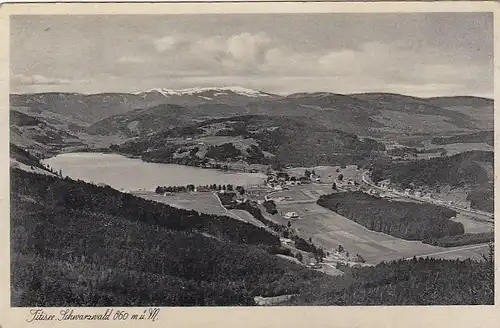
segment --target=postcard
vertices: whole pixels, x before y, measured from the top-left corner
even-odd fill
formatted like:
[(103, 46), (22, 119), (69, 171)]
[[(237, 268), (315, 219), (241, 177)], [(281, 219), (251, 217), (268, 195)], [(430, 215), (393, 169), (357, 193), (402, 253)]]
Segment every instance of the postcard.
[(5, 167), (0, 201), (3, 211), (2, 266), (0, 327), (87, 325), (258, 327), (415, 327), (428, 326), (481, 327), (498, 325), (495, 303), (495, 172), (494, 63), (497, 4), (491, 2), (379, 3), (233, 3), (109, 3), (7, 4), (0, 9), (4, 47), (0, 49), (1, 95)]

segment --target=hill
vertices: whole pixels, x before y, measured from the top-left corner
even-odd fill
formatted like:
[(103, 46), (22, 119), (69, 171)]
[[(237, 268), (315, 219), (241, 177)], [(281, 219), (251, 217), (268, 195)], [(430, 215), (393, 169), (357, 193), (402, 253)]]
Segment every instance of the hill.
[(280, 252), (279, 239), (265, 230), (230, 218), (182, 210), (122, 193), (107, 187), (100, 187), (79, 181), (39, 175), (15, 169), (11, 171), (11, 305), (17, 307), (52, 306), (160, 306), (255, 305), (254, 296), (298, 295), (287, 304), (301, 305), (464, 304), (493, 304), (493, 267), (492, 256), (485, 262), (463, 261), (419, 260), (384, 263), (372, 268), (345, 268), (345, 277), (331, 277), (273, 255)]
[(63, 148), (73, 146), (83, 146), (84, 144), (77, 134), (77, 132), (71, 132), (70, 125), (59, 124), (53, 120), (29, 115), (19, 111), (11, 109), (9, 112), (10, 116), (10, 141), (20, 147), (32, 150), (35, 154), (44, 154), (57, 151)]
[[(338, 306), (347, 305), (398, 305), (479, 304), (493, 304), (492, 271), (486, 263), (477, 263), (470, 261), (448, 261), (429, 259), (415, 259), (408, 261), (397, 261), (389, 263), (382, 263), (374, 267), (356, 269), (352, 274), (355, 278), (352, 284), (347, 283), (335, 288), (328, 288), (312, 284), (298, 295), (292, 298), (286, 305), (312, 305), (317, 306), (334, 305)], [(460, 286), (461, 292), (452, 292), (452, 286)], [(472, 293), (466, 293), (467, 288)]]
[[(117, 133), (127, 136), (141, 136), (180, 124), (192, 124), (202, 119), (230, 117), (238, 115), (265, 115), (291, 117), (307, 117), (315, 121), (317, 125), (365, 136), (391, 138), (396, 140), (402, 136), (424, 134), (433, 134), (437, 131), (445, 133), (468, 133), (487, 128), (493, 120), (492, 100), (466, 97), (440, 98), (418, 98), (395, 94), (375, 93), (345, 95), (332, 93), (297, 93), (285, 97), (254, 90), (237, 87), (220, 88), (219, 87), (176, 90), (158, 88), (129, 94), (125, 93), (108, 93), (87, 95), (71, 93), (52, 93), (11, 95), (11, 108), (22, 108), (35, 112), (49, 112), (65, 116), (89, 124), (97, 123), (87, 131), (99, 135), (113, 135)], [(173, 108), (173, 104), (182, 107), (182, 117), (177, 117), (179, 107)]]
[(442, 145), (456, 143), (485, 143), (491, 146), (494, 146), (494, 131), (482, 131), (474, 133), (466, 134), (461, 134), (453, 136), (445, 137), (436, 137), (431, 140), (432, 144)]
[(469, 96), (452, 96), (448, 97), (437, 97), (425, 98), (430, 102), (438, 106), (447, 108), (451, 108), (459, 106), (466, 106), (476, 108), (482, 108), (489, 107), (494, 105), (494, 100), (489, 98)]
[(10, 99), (11, 107), (25, 107), (37, 112), (49, 111), (71, 117), (89, 123), (93, 123), (110, 116), (122, 114), (135, 109), (143, 109), (160, 105), (172, 104), (186, 106), (193, 106), (205, 104), (221, 104), (240, 105), (256, 101), (261, 97), (268, 99), (276, 98), (279, 96), (253, 90), (236, 87), (230, 88), (202, 88), (179, 90), (155, 89), (132, 93), (105, 93), (95, 94), (61, 93), (11, 94)]
[(386, 165), (379, 163), (374, 168), (372, 172), (372, 179), (376, 182), (386, 179), (391, 179), (392, 182), (404, 188), (416, 186), (435, 186), (441, 184), (447, 184), (457, 188), (466, 185), (486, 183), (492, 179), (492, 170), (488, 170), (488, 166), (492, 168), (494, 159), (493, 152), (474, 151), (470, 151), (446, 157), (441, 157), (424, 160), (418, 160), (400, 164), (385, 163)]
[[(446, 126), (448, 130), (452, 127), (444, 124), (448, 123), (452, 125), (457, 129), (472, 129), (476, 128), (475, 124), (476, 120), (472, 117), (465, 114), (442, 107), (426, 99), (397, 94), (385, 93), (364, 93), (360, 94), (352, 94), (351, 97), (368, 102), (382, 109), (380, 113), (376, 116), (378, 121), (389, 124), (388, 119), (392, 118), (391, 112), (405, 113), (416, 118), (426, 119), (432, 124), (438, 118), (442, 126)], [(415, 126), (415, 128), (419, 128), (423, 131), (427, 131), (425, 125), (419, 127)], [(433, 121), (430, 117), (436, 117)], [(398, 116), (401, 119), (405, 117)]]
[(108, 93), (87, 95), (75, 93), (54, 93), (22, 94), (10, 94), (10, 101), (11, 106), (28, 108), (32, 110), (41, 112), (48, 111), (74, 118), (89, 123), (91, 123), (109, 116), (122, 113), (138, 108), (143, 108), (159, 104), (157, 100), (144, 99), (135, 95), (120, 93)]
[(219, 104), (242, 105), (262, 99), (274, 99), (281, 98), (280, 96), (252, 89), (236, 86), (230, 87), (203, 87), (175, 90), (163, 88), (157, 88), (133, 93), (144, 98), (151, 97), (163, 98), (163, 102), (176, 105), (190, 106), (204, 104)]
[(228, 118), (207, 120), (187, 127), (172, 129), (134, 140), (113, 147), (113, 150), (127, 154), (139, 156), (148, 161), (169, 163), (176, 162), (201, 164), (211, 160), (222, 162), (242, 160), (250, 164), (258, 164), (267, 165), (279, 163), (283, 165), (316, 165), (332, 163), (350, 163), (362, 160), (367, 156), (374, 155), (385, 149), (383, 145), (372, 139), (367, 138), (361, 139), (355, 135), (317, 125), (313, 119), (284, 117), (248, 115)]
[(310, 279), (323, 279), (323, 275), (272, 255), (280, 252), (280, 239), (263, 229), (231, 218), (186, 211), (121, 193), (108, 187), (98, 187), (84, 182), (39, 175), (13, 169), (11, 177), (12, 299), (14, 306), (73, 306), (120, 305), (124, 306), (169, 305), (253, 305), (253, 296), (272, 296), (298, 292), (303, 284)]
[(475, 125), (479, 128), (485, 130), (493, 130), (494, 128), (493, 120), (494, 114), (494, 99), (466, 96), (457, 96), (453, 97), (438, 97), (426, 99), (435, 105), (454, 111), (464, 114), (475, 119)]
[(487, 211), (493, 209), (493, 185), (494, 177), (493, 172), (494, 156), (493, 152), (475, 151), (471, 151), (445, 157), (440, 157), (424, 160), (418, 160), (404, 163), (384, 162), (376, 162), (372, 171), (372, 178), (375, 183), (386, 179), (390, 179), (391, 183), (403, 189), (408, 188), (415, 189), (420, 187), (431, 188), (437, 192), (441, 189), (447, 187), (455, 189), (459, 192), (465, 192), (468, 199), (474, 199), (471, 205), (475, 208)]

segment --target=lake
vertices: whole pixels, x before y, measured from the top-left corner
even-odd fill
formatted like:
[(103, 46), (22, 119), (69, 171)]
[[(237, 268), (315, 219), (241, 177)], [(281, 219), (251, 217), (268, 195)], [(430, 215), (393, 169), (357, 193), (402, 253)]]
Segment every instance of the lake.
[(71, 178), (93, 183), (103, 183), (119, 190), (125, 189), (129, 191), (146, 190), (153, 190), (158, 186), (168, 186), (193, 184), (197, 185), (220, 184), (229, 184), (246, 186), (262, 184), (267, 177), (261, 173), (224, 172), (212, 169), (206, 169), (174, 164), (150, 163), (116, 154), (90, 153), (64, 153), (41, 161), (57, 171), (61, 170), (63, 175)]

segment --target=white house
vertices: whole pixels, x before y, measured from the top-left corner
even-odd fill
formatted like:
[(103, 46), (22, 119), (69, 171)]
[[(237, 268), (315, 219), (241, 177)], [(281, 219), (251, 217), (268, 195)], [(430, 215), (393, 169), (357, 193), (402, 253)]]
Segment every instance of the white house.
[(294, 218), (298, 218), (300, 216), (295, 212), (288, 212), (285, 214), (285, 218), (290, 219)]

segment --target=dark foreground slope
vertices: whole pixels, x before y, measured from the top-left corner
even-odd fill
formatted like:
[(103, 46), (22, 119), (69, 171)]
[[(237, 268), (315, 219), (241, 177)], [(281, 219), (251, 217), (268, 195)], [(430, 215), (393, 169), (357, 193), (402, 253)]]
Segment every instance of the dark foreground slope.
[(12, 306), (132, 306), (254, 305), (254, 296), (300, 295), (292, 303), (301, 305), (310, 304), (491, 304), (493, 300), (493, 261), (473, 262), (427, 260), (394, 262), (367, 269), (347, 269), (344, 277), (330, 277), (272, 255), (281, 251), (278, 238), (265, 230), (229, 218), (182, 210), (121, 193), (108, 187), (99, 187), (79, 181), (39, 175), (13, 169), (11, 175), (11, 278)]
[(270, 255), (280, 251), (278, 238), (262, 229), (227, 217), (220, 217), (181, 210), (162, 204), (142, 199), (107, 188), (71, 180), (42, 176), (14, 170), (12, 174), (11, 210), (13, 306), (126, 305), (253, 305), (253, 295), (271, 296), (298, 292), (302, 284), (310, 280), (320, 279), (323, 275)]
[(346, 276), (342, 281), (346, 284), (346, 288), (334, 288), (328, 289), (321, 286), (310, 286), (290, 301), (288, 305), (300, 305), (304, 304), (321, 306), (326, 305), (429, 305), (490, 304), (494, 304), (493, 283), (493, 268), (491, 264), (469, 261), (452, 261), (429, 259), (415, 259), (407, 261), (402, 260), (389, 263), (382, 263), (373, 268), (364, 268), (356, 269)]

